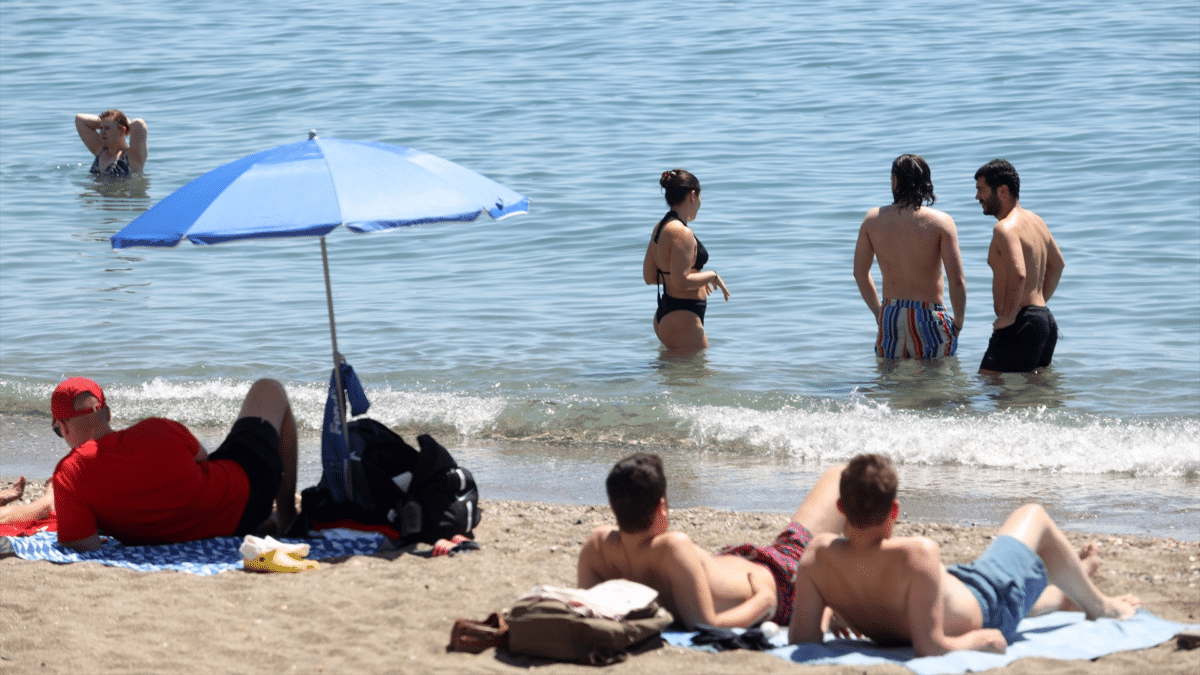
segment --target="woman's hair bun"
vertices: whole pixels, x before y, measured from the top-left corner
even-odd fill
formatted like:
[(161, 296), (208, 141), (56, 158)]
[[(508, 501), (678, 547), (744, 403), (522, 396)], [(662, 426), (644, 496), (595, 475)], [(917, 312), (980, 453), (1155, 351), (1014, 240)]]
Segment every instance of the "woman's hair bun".
[(660, 185), (664, 190), (664, 195), (668, 204), (673, 206), (679, 203), (692, 192), (700, 192), (700, 184), (694, 175), (683, 169), (673, 169), (662, 172), (660, 179)]

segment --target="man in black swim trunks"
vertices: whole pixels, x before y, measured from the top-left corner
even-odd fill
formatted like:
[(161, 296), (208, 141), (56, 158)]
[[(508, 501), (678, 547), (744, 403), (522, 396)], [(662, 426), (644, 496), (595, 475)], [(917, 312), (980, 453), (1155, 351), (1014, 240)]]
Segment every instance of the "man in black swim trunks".
[(210, 455), (184, 425), (164, 418), (148, 418), (118, 432), (109, 427), (110, 413), (103, 390), (91, 379), (74, 377), (59, 384), (51, 398), (52, 430), (67, 442), (72, 451), (58, 463), (52, 478), (60, 544), (78, 551), (94, 550), (102, 546), (102, 533), (128, 544), (163, 544), (221, 536), (283, 532), (294, 519), (297, 457), (297, 431), (286, 393), (280, 382), (264, 379), (254, 382), (244, 400), (236, 422), (219, 449)]
[(1003, 372), (1035, 372), (1050, 365), (1058, 336), (1058, 329), (1052, 314), (1046, 305), (1058, 285), (1064, 266), (1062, 254), (1043, 220), (1033, 212), (1022, 208), (1019, 203), (1019, 177), (1014, 167), (1006, 160), (996, 159), (980, 168), (975, 174), (977, 197), (985, 214), (997, 217), (987, 260), (994, 273), (993, 288), (994, 308), (997, 318), (993, 325), (993, 333), (980, 367), (981, 374), (997, 374)]

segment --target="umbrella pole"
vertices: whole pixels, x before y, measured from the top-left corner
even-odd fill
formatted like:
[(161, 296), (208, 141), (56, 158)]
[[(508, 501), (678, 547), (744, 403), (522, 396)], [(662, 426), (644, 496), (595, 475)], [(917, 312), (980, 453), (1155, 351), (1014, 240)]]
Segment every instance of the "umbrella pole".
[(337, 394), (339, 419), (341, 427), (341, 434), (345, 456), (349, 457), (349, 446), (346, 413), (346, 403), (344, 390), (340, 372), (341, 358), (337, 347), (335, 322), (325, 236), (321, 235), (320, 240), (325, 284), (327, 295), (327, 304), (329, 317), (333, 355), (335, 386)]

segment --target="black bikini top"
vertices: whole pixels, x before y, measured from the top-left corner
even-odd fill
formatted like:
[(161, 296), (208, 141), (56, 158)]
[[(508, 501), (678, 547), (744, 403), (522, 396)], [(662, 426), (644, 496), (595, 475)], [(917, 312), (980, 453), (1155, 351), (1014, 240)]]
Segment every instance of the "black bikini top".
[[(701, 270), (708, 261), (709, 255), (706, 249), (697, 237), (696, 240), (697, 248), (692, 268)], [(673, 219), (678, 220), (687, 228), (687, 223), (672, 210), (663, 217), (657, 225), (653, 237), (653, 241), (657, 244), (662, 230), (666, 223)], [(658, 275), (669, 275), (670, 271), (664, 271), (658, 268)]]

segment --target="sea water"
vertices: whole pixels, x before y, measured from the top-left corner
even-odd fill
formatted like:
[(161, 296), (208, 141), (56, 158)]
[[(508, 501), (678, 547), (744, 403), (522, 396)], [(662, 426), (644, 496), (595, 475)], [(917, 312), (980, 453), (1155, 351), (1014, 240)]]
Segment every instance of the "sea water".
[[(85, 375), (105, 385), (118, 427), (152, 414), (180, 419), (215, 448), (253, 378), (270, 376), (286, 383), (301, 429), (301, 486), (319, 478), (319, 433), (332, 357), (319, 243), (314, 239), (240, 242), (218, 246), (112, 250), (109, 236), (193, 177), (247, 154), (318, 134), (410, 146), (464, 164), (531, 198), (527, 216), (366, 235), (337, 230), (327, 238), (339, 349), (359, 373), (372, 403), (369, 414), (406, 434), (433, 433), (476, 475), (484, 496), (604, 504), (603, 478), (614, 460), (637, 450), (658, 451), (668, 463), (671, 503), (790, 513), (821, 470), (863, 451), (887, 452), (900, 464), (906, 518), (994, 524), (1020, 502), (1039, 500), (1070, 528), (1200, 539), (1200, 2), (1014, 2), (986, 7), (947, 2), (637, 2), (329, 3), (266, 0), (241, 10), (206, 2), (123, 3), (117, 12), (36, 0), (3, 0), (0, 11), (0, 477), (47, 477), (66, 448), (49, 431), (48, 394), (63, 376)], [(889, 163), (910, 151), (930, 161), (938, 203), (958, 222), (969, 300), (958, 356), (935, 363), (881, 363), (873, 356), (874, 324), (850, 273), (858, 227), (867, 209), (890, 202)], [(974, 170), (995, 156), (1010, 159), (1022, 176), (1021, 204), (1044, 217), (1065, 255), (1066, 272), (1050, 304), (1064, 335), (1046, 375), (977, 376), (994, 317), (986, 256), (993, 223), (974, 200)], [(653, 334), (654, 291), (640, 280), (646, 241), (665, 207), (656, 179), (674, 166), (689, 169), (703, 184), (704, 205), (693, 226), (734, 297), (709, 301), (707, 352), (686, 359), (665, 354)], [(72, 116), (117, 107), (148, 122), (150, 155), (144, 175), (120, 181), (93, 177)]]

